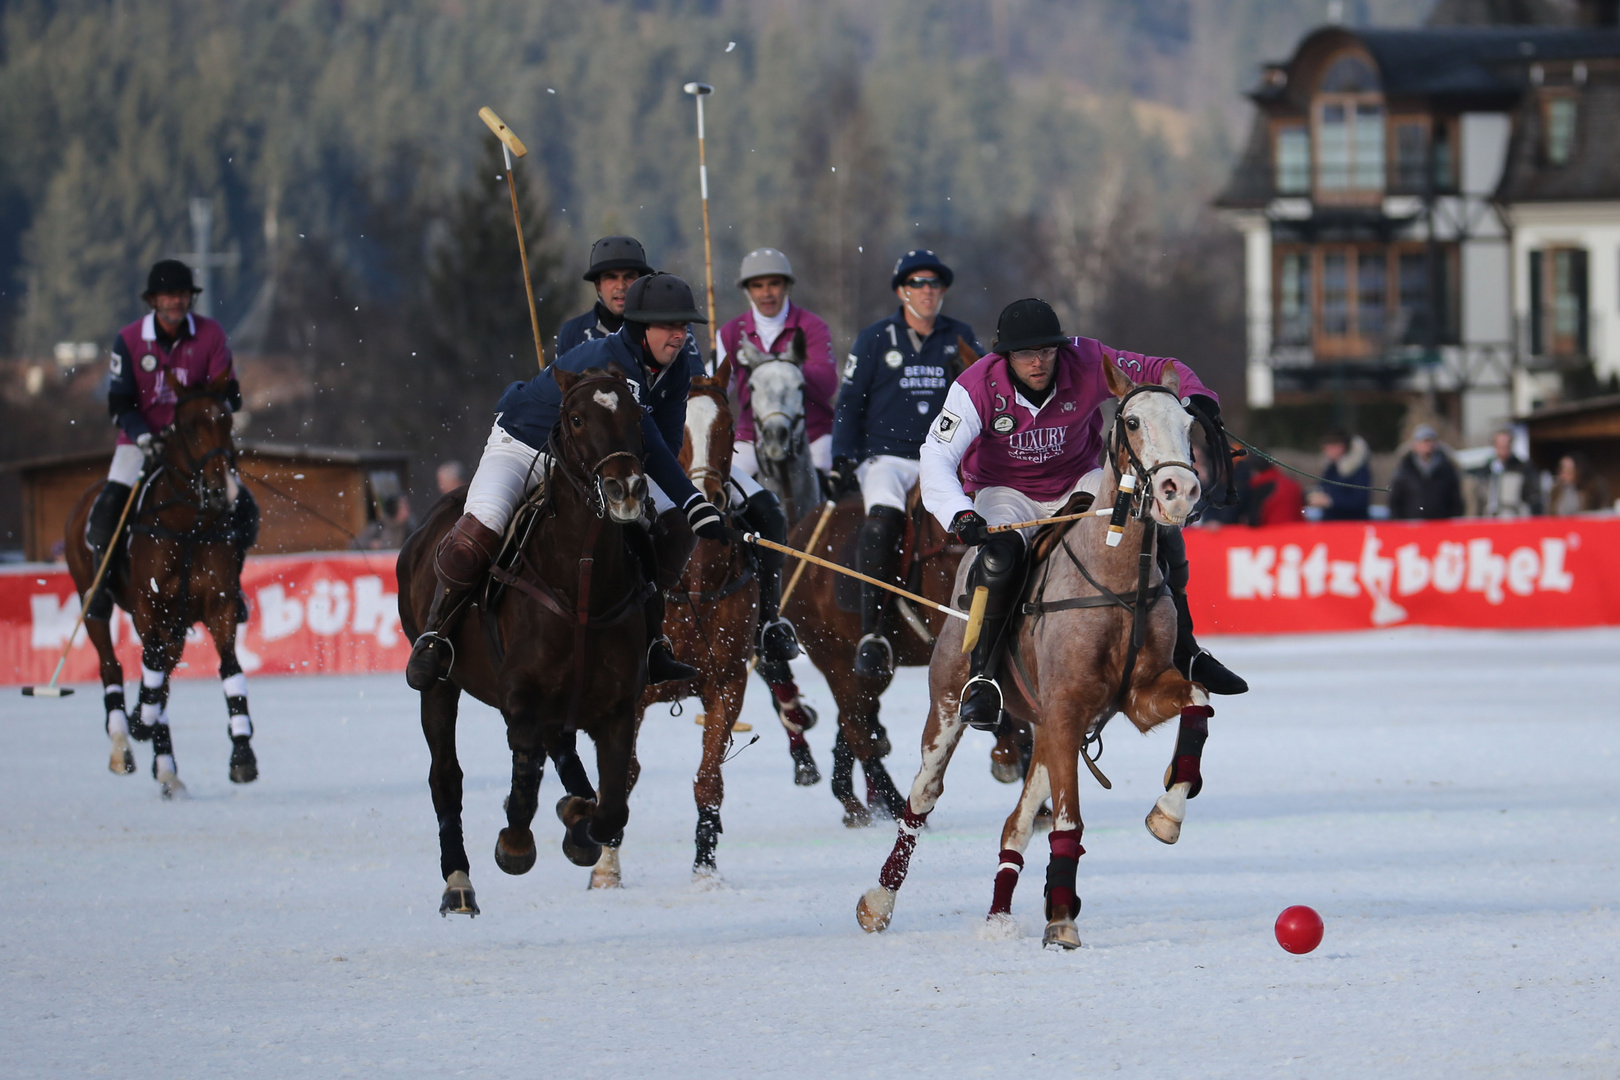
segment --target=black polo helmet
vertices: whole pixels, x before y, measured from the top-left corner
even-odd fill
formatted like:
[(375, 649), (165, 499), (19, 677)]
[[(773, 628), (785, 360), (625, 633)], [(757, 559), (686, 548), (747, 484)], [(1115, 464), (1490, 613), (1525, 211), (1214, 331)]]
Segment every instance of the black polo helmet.
[(203, 291), (195, 285), (193, 273), (190, 267), (177, 259), (165, 259), (154, 264), (150, 269), (145, 292), (141, 294), (143, 299), (149, 301), (155, 295), (189, 291), (193, 296)]
[(604, 237), (595, 242), (591, 250), (589, 268), (583, 276), (584, 280), (595, 283), (602, 274), (608, 271), (625, 269), (637, 271), (641, 274), (652, 274), (653, 268), (648, 264), (643, 246), (633, 237), (616, 235)]
[(1070, 339), (1062, 332), (1056, 313), (1048, 303), (1038, 298), (1025, 298), (1013, 302), (1005, 307), (998, 318), (995, 340), (991, 350), (1006, 356), (1017, 351), (1060, 346)]
[(655, 271), (636, 280), (628, 290), (623, 318), (627, 321), (645, 324), (684, 323), (707, 323), (708, 319), (703, 312), (697, 309), (692, 288), (682, 279), (672, 274)]
[(930, 269), (935, 270), (946, 289), (952, 285), (954, 278), (953, 272), (934, 251), (927, 249), (914, 249), (907, 252), (898, 259), (891, 276), (891, 289), (897, 289), (904, 280), (917, 270)]

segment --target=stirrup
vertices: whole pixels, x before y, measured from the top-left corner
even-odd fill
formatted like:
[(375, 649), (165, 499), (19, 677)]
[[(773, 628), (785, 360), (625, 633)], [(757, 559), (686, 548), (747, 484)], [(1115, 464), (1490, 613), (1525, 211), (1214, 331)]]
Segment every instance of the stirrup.
[(991, 719), (987, 721), (982, 718), (976, 720), (964, 717), (971, 726), (979, 730), (996, 731), (1000, 725), (1003, 701), (999, 685), (993, 678), (981, 674), (972, 676), (964, 686), (959, 698), (959, 716), (963, 714), (967, 699), (975, 685), (987, 685), (995, 696), (995, 705)]
[(776, 619), (760, 627), (756, 651), (761, 661), (776, 661), (785, 662), (793, 659), (800, 655), (801, 647), (792, 623), (778, 615)]
[[(894, 668), (892, 647), (885, 637), (878, 633), (871, 633), (863, 636), (857, 644), (855, 668), (856, 674), (871, 677), (892, 673)], [(877, 670), (862, 670), (861, 658), (869, 643), (881, 647), (883, 655), (881, 667)]]
[[(407, 663), (407, 684), (419, 691), (429, 689), (434, 682), (442, 682), (448, 678), (453, 669), (456, 657), (456, 650), (450, 639), (436, 631), (424, 631), (413, 645), (410, 659)], [(432, 671), (425, 672), (420, 669), (431, 659), (430, 650), (434, 649), (436, 643), (442, 643), (449, 651), (449, 661), (444, 666), (442, 672), (438, 670), (438, 662), (434, 658)], [(413, 676), (421, 676), (430, 674), (434, 677), (421, 686), (414, 685), (415, 681), (425, 681), (419, 677), (413, 680)], [(422, 665), (412, 665), (419, 656), (423, 658)], [(413, 672), (413, 666), (419, 669)]]

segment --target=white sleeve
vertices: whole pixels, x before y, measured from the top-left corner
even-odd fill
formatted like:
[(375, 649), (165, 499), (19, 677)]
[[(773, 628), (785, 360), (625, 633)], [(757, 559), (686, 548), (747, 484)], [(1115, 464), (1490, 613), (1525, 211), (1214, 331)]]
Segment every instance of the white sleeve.
[(716, 337), (716, 344), (715, 371), (718, 371), (719, 367), (726, 359), (728, 355), (728, 351), (723, 338), (717, 334)]
[(972, 509), (972, 502), (963, 489), (958, 476), (958, 467), (969, 446), (979, 437), (983, 426), (968, 391), (958, 383), (953, 383), (948, 392), (944, 405), (932, 424), (920, 450), (920, 487), (923, 504), (948, 531), (955, 516), (964, 510)]

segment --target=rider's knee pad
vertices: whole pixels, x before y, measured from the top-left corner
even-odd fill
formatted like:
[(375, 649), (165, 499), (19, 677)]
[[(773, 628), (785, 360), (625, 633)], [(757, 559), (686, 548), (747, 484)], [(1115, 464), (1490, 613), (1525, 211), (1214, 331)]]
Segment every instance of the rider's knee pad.
[(498, 551), (501, 537), (471, 514), (464, 514), (440, 542), (435, 555), (435, 573), (446, 586), (454, 588), (467, 588), (477, 583), (492, 562)]
[(862, 525), (859, 537), (859, 555), (863, 565), (881, 565), (898, 550), (904, 528), (905, 516), (904, 511), (896, 507), (878, 505), (869, 511)]
[(655, 561), (658, 587), (662, 590), (672, 589), (678, 584), (695, 547), (697, 539), (684, 512), (678, 509), (670, 509), (661, 513), (650, 534)]
[(244, 552), (250, 548), (257, 542), (260, 525), (260, 512), (257, 502), (247, 487), (239, 483), (237, 497), (232, 513), (231, 528), (237, 547)]
[(978, 578), (975, 584), (985, 584), (992, 588), (1012, 582), (1021, 570), (1025, 549), (1022, 537), (1016, 531), (993, 535), (982, 547), (972, 569)]
[(745, 519), (761, 536), (781, 542), (785, 539), (787, 524), (786, 516), (777, 495), (769, 490), (761, 489), (748, 497), (744, 502), (742, 512)]

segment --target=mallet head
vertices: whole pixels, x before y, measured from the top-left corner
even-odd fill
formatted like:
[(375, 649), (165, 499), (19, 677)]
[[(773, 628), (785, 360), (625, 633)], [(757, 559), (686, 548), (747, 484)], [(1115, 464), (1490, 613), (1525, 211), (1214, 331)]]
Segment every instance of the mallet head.
[(686, 83), (683, 88), (684, 93), (695, 96), (701, 96), (711, 94), (714, 88), (711, 85), (695, 81)]

